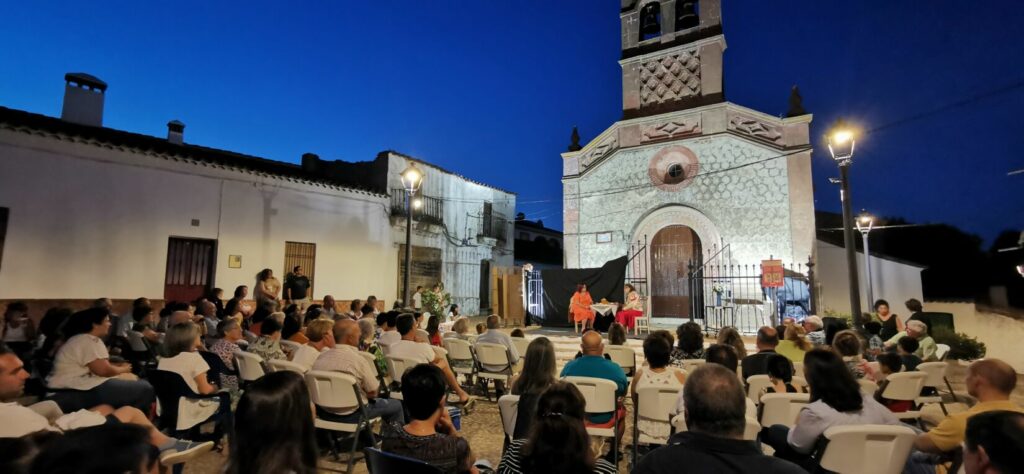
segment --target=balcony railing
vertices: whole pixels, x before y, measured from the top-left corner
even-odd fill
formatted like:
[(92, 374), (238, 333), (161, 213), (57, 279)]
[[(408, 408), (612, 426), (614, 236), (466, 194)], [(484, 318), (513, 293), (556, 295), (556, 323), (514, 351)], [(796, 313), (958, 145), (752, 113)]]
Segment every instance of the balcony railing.
[(483, 237), (492, 238), (502, 242), (506, 242), (508, 233), (509, 223), (507, 219), (499, 217), (485, 215), (482, 219), (482, 224), (478, 236)]
[[(443, 200), (437, 198), (426, 196), (414, 196), (414, 199), (420, 199), (423, 205), (418, 209), (413, 209), (413, 217), (414, 221), (440, 225), (444, 223), (443, 217), (444, 213)], [(397, 217), (405, 217), (406, 213), (406, 191), (402, 188), (395, 188), (391, 190), (391, 215)]]

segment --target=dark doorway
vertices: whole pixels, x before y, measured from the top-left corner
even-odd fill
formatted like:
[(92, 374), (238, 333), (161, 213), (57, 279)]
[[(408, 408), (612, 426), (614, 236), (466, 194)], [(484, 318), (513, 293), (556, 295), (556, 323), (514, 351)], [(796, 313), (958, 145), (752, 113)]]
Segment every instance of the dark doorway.
[(688, 266), (691, 262), (696, 266), (700, 266), (701, 250), (700, 240), (694, 231), (686, 226), (668, 226), (658, 231), (652, 240), (650, 249), (652, 274), (651, 289), (652, 317), (688, 318), (690, 314), (690, 287), (688, 279)]
[(303, 273), (310, 281), (310, 287), (308, 290), (308, 295), (313, 296), (316, 253), (316, 243), (307, 243), (286, 241), (284, 269), (283, 275), (287, 275), (292, 272), (295, 266), (302, 266)]
[(194, 239), (170, 237), (168, 247), (164, 295), (165, 301), (178, 301), (191, 302), (207, 294), (213, 285), (215, 261), (216, 240)]
[(481, 260), (480, 265), (479, 304), (481, 310), (488, 309), (490, 308), (490, 298), (491, 264), (489, 260)]

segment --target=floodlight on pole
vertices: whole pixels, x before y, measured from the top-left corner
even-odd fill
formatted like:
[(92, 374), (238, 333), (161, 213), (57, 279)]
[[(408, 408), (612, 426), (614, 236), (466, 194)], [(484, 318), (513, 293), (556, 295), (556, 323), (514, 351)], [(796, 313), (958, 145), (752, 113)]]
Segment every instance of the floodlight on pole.
[[(424, 179), (423, 174), (411, 161), (407, 167), (401, 174), (401, 181), (406, 192), (406, 240), (404, 260), (403, 287), (403, 304), (409, 306), (411, 302), (410, 283), (411, 261), (411, 236), (413, 201), (413, 196), (420, 188)], [(422, 200), (418, 200), (422, 204)]]
[(866, 279), (867, 283), (867, 300), (869, 305), (874, 303), (872, 272), (869, 245), (869, 234), (873, 227), (874, 221), (874, 217), (862, 209), (856, 221), (856, 228), (862, 235)]

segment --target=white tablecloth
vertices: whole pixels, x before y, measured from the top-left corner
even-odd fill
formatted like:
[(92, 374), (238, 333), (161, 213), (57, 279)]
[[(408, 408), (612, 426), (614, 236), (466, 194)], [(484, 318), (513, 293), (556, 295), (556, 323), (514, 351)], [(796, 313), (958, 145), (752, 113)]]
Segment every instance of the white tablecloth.
[(607, 314), (612, 315), (617, 308), (617, 304), (598, 304), (594, 304), (589, 307), (599, 314)]

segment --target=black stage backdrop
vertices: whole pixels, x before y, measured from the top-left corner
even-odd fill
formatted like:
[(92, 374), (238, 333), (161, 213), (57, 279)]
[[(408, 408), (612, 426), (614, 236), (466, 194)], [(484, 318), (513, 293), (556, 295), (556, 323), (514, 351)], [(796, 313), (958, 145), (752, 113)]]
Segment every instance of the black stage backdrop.
[[(550, 269), (541, 271), (544, 295), (544, 315), (543, 326), (566, 327), (573, 327), (568, 318), (568, 309), (570, 300), (576, 289), (576, 285), (580, 283), (586, 284), (591, 295), (595, 302), (599, 302), (603, 297), (610, 301), (621, 302), (623, 298), (623, 290), (627, 258), (624, 256), (605, 263), (601, 268), (583, 269)], [(600, 320), (596, 326), (598, 330), (606, 331), (610, 322), (602, 325)]]

